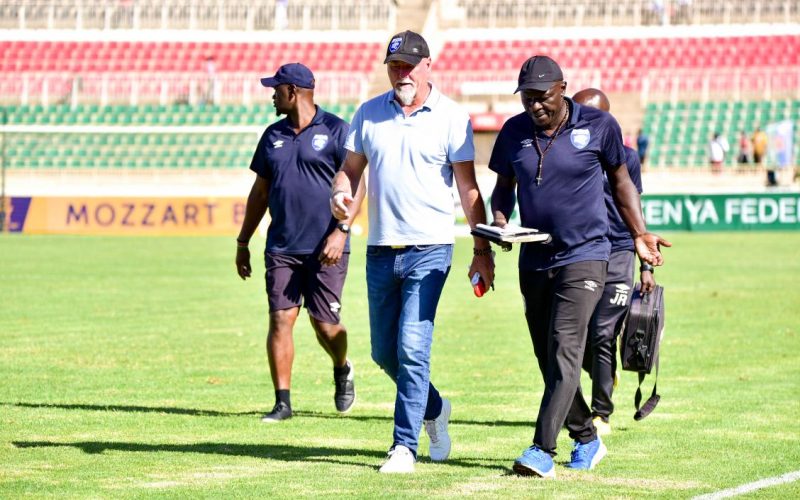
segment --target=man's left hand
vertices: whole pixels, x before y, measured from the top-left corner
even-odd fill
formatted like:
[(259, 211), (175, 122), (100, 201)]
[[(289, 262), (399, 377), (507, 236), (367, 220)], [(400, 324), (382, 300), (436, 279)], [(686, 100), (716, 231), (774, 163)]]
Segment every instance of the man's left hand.
[(641, 294), (646, 294), (652, 292), (655, 288), (656, 284), (653, 273), (650, 271), (640, 271)]
[(339, 262), (343, 253), (346, 241), (347, 235), (338, 229), (334, 229), (332, 233), (327, 236), (324, 243), (323, 248), (318, 257), (319, 261), (324, 265), (330, 266), (335, 265)]
[(664, 260), (660, 250), (660, 246), (671, 247), (671, 243), (655, 234), (647, 232), (636, 237), (634, 241), (636, 252), (641, 260), (655, 266), (659, 266), (663, 265)]

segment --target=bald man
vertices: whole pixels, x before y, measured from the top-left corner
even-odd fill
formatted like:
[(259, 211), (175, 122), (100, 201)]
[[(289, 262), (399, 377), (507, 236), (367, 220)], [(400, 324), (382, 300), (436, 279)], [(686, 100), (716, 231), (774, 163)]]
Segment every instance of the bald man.
[[(634, 246), (632, 238), (615, 205), (607, 178), (604, 178), (604, 194), (609, 224), (608, 238), (612, 244), (606, 280), (602, 296), (595, 309), (589, 324), (586, 349), (584, 355), (583, 368), (588, 371), (592, 379), (592, 397), (591, 408), (593, 420), (598, 436), (611, 434), (610, 416), (614, 409), (612, 399), (616, 370), (616, 356), (617, 340), (629, 307), (629, 300), (633, 283), (631, 270), (634, 260)], [(573, 97), (573, 101), (585, 106), (609, 112), (610, 102), (606, 95), (598, 89), (590, 88), (577, 92)], [(642, 192), (641, 169), (637, 151), (625, 146), (625, 159), (628, 172), (638, 191)], [(643, 292), (650, 292), (655, 286), (652, 265), (642, 262), (640, 266), (640, 280)]]

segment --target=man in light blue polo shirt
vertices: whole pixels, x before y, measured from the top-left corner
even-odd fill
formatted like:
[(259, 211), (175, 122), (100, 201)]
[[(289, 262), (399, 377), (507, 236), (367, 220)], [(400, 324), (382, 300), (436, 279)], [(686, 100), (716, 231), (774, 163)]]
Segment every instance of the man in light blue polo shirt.
[[(331, 205), (334, 216), (340, 220), (349, 217), (354, 207), (353, 196), (365, 169), (369, 163), (368, 201), (369, 229), (367, 256), (367, 276), (372, 352), (373, 359), (397, 383), (393, 441), (387, 460), (379, 470), (384, 473), (406, 473), (414, 471), (420, 431), (423, 423), (430, 440), (430, 458), (436, 462), (448, 458), (451, 446), (447, 428), (452, 406), (430, 382), (430, 355), (437, 304), (450, 268), (454, 239), (454, 204), (452, 188), (455, 179), (462, 206), (470, 226), (486, 221), (483, 201), (475, 179), (472, 129), (467, 112), (429, 83), (431, 61), (427, 42), (417, 33), (406, 31), (391, 37), (385, 59), (392, 90), (365, 102), (355, 113), (345, 147), (348, 151), (343, 167), (334, 178)], [(487, 287), (493, 283), (493, 261), (488, 241), (476, 237), (468, 276), (479, 273)]]

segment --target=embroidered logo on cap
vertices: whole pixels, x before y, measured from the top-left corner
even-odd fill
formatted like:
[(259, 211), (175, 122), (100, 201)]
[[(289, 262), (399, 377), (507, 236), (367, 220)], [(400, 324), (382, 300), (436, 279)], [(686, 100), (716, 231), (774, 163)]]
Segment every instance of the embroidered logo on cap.
[(397, 51), (401, 45), (403, 40), (402, 37), (396, 37), (390, 42), (389, 49), (389, 53), (393, 53)]
[(591, 136), (589, 129), (575, 129), (571, 132), (570, 136), (571, 144), (578, 149), (583, 149), (589, 144)]
[(327, 144), (329, 139), (328, 135), (322, 134), (315, 134), (312, 139), (312, 146), (315, 151), (321, 151)]

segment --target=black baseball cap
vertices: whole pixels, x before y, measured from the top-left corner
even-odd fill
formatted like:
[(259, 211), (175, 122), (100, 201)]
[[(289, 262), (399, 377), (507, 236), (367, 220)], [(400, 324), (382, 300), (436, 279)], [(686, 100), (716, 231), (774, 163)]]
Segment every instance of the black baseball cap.
[(424, 38), (417, 33), (407, 30), (393, 36), (387, 48), (384, 64), (395, 60), (399, 60), (415, 66), (424, 58), (430, 57), (430, 52), (427, 44)]
[(315, 85), (315, 81), (314, 76), (310, 69), (300, 63), (290, 63), (281, 66), (273, 77), (262, 78), (260, 81), (264, 87), (275, 87), (282, 84), (292, 84), (298, 87), (310, 89), (314, 89)]
[(522, 66), (518, 78), (518, 86), (514, 93), (516, 93), (522, 90), (534, 90), (545, 91), (549, 89), (555, 82), (563, 80), (563, 74), (560, 67), (554, 60), (547, 56), (541, 55), (530, 57)]

